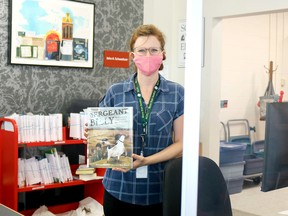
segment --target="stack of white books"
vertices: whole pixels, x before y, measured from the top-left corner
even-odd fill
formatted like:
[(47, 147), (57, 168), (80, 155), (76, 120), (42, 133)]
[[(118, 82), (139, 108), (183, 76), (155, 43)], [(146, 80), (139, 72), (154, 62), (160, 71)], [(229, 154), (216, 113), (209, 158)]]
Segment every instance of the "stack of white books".
[(51, 151), (45, 154), (46, 158), (47, 158), (51, 168), (52, 174), (52, 176), (54, 180), (54, 182), (58, 182), (62, 183), (73, 180), (73, 178), (69, 162), (68, 158), (64, 153), (61, 157), (59, 156), (56, 148), (52, 148)]
[[(31, 113), (24, 115), (20, 115), (15, 113), (9, 116), (6, 116), (6, 118), (13, 119), (16, 121), (18, 128), (18, 143), (35, 142), (42, 142), (59, 141), (63, 141), (63, 117), (61, 113), (52, 114), (46, 115), (35, 115)], [(6, 125), (7, 129), (5, 130), (9, 130), (9, 125)]]
[(77, 139), (87, 139), (84, 135), (85, 124), (87, 123), (87, 118), (88, 120), (87, 114), (86, 116), (85, 112), (81, 112), (79, 113), (70, 113), (70, 117), (69, 132), (70, 138)]
[(62, 156), (58, 155), (56, 148), (52, 148), (50, 152), (46, 154), (46, 158), (39, 160), (35, 157), (27, 159), (18, 158), (18, 186), (20, 187), (38, 184), (62, 183), (73, 180), (73, 178), (68, 158), (64, 153)]

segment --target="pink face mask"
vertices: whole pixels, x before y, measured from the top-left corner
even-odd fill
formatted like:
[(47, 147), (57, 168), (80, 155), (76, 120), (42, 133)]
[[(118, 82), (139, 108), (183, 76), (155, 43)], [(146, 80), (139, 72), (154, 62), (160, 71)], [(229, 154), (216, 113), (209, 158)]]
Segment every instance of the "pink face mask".
[(136, 66), (144, 75), (149, 76), (156, 72), (160, 67), (162, 63), (163, 57), (162, 55), (150, 56), (143, 56), (135, 55), (134, 59), (133, 60), (136, 65)]

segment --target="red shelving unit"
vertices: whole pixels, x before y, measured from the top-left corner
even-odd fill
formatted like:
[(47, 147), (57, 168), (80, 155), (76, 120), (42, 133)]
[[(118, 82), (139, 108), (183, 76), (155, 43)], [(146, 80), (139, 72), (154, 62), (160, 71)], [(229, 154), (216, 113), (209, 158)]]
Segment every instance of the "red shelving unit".
[[(44, 146), (58, 146), (65, 145), (65, 147), (71, 145), (84, 145), (86, 150), (87, 147), (83, 140), (70, 140), (65, 137), (63, 141), (51, 142), (18, 143), (18, 129), (16, 121), (12, 119), (0, 118), (0, 202), (16, 211), (20, 212), (26, 216), (32, 215), (36, 209), (32, 209), (18, 210), (18, 204), (19, 194), (40, 190), (42, 191), (52, 189), (70, 187), (72, 191), (75, 186), (83, 185), (83, 190), (84, 198), (89, 196), (95, 199), (102, 204), (103, 202), (103, 196), (104, 190), (101, 179), (89, 181), (75, 180), (64, 183), (59, 183), (35, 185), (22, 187), (18, 188), (18, 153), (19, 148), (24, 148)], [(75, 209), (78, 207), (78, 202), (70, 202), (72, 203), (58, 204), (46, 207), (53, 213), (60, 213)], [(104, 175), (105, 169), (96, 169), (98, 176)], [(79, 164), (74, 164), (71, 167), (73, 175)], [(9, 130), (3, 125), (10, 124)], [(67, 132), (64, 128), (63, 132)]]

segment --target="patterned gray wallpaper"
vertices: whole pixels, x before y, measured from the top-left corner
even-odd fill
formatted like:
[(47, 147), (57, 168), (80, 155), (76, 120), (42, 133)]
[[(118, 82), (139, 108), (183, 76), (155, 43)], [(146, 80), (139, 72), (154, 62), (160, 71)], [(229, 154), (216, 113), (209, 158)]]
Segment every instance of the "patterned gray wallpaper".
[(8, 39), (9, 35), (9, 0), (0, 0), (0, 116), (5, 116), (14, 113), (24, 113), (31, 112), (37, 114), (45, 114), (61, 112), (65, 113), (70, 107), (71, 101), (77, 99), (93, 99), (97, 100), (102, 97), (108, 87), (113, 83), (128, 78), (133, 72), (133, 66), (129, 69), (107, 68), (103, 68), (103, 50), (111, 50), (128, 51), (128, 41), (132, 30), (143, 22), (143, 0), (86, 0), (95, 4), (95, 38), (94, 45), (95, 53), (93, 69), (53, 67), (18, 65), (10, 65), (8, 56), (9, 52), (9, 43)]

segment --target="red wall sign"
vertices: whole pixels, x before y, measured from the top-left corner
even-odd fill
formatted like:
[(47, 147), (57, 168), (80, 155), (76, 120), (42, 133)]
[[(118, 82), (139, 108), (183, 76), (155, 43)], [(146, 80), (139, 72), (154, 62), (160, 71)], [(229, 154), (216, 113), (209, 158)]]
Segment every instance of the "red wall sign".
[(104, 53), (104, 67), (122, 68), (129, 68), (129, 52), (123, 52), (115, 51), (105, 50)]

